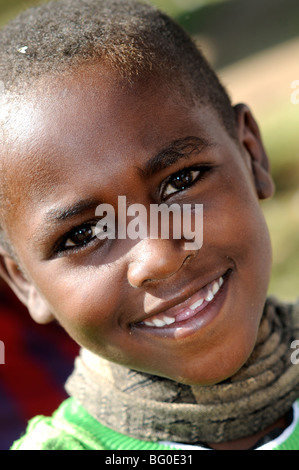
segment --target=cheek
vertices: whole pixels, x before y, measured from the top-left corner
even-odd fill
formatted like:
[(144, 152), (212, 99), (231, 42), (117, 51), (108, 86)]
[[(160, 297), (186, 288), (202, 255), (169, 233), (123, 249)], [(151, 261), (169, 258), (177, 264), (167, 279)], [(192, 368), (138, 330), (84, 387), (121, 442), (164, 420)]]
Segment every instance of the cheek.
[(110, 331), (114, 331), (118, 328), (117, 313), (124, 301), (120, 284), (120, 276), (118, 271), (101, 266), (97, 267), (93, 266), (88, 269), (56, 271), (54, 276), (52, 272), (53, 282), (49, 282), (49, 278), (39, 279), (39, 287), (42, 293), (47, 300), (53, 313), (59, 322), (76, 342), (83, 345), (88, 346), (96, 338), (97, 344), (104, 344)]
[[(223, 174), (219, 180), (218, 190), (215, 198), (211, 199), (212, 203), (207, 205), (209, 214), (207, 222), (210, 234), (213, 238), (213, 229), (216, 230), (216, 235), (221, 234), (223, 241), (229, 245), (238, 247), (245, 257), (248, 249), (251, 253), (256, 252), (257, 256), (261, 256), (265, 255), (268, 259), (270, 245), (268, 229), (262, 212), (259, 203), (258, 197), (249, 176), (248, 170), (244, 167), (240, 165), (235, 165), (230, 173)], [(243, 249), (247, 246), (247, 250)]]
[(271, 244), (268, 229), (264, 217), (259, 205), (259, 201), (250, 182), (246, 180), (241, 172), (236, 170), (237, 178), (222, 178), (216, 198), (207, 201), (204, 212), (204, 247), (216, 253), (223, 258), (223, 256), (232, 260), (242, 285), (246, 287), (247, 293), (242, 296), (248, 300), (248, 296), (258, 297), (260, 302), (264, 301), (267, 291), (270, 275), (272, 260)]
[(219, 203), (220, 210), (220, 214), (214, 216), (211, 210), (211, 220), (207, 221), (207, 229), (211, 233), (211, 237), (220, 235), (223, 243), (237, 250), (240, 257), (247, 257), (247, 253), (256, 253), (256, 257), (267, 255), (269, 246), (269, 236), (267, 227), (264, 218), (257, 201), (245, 197), (239, 198), (237, 203), (230, 193), (223, 197)]
[[(254, 345), (258, 327), (267, 294), (270, 276), (272, 260), (272, 253), (269, 232), (254, 188), (249, 178), (240, 169), (236, 167), (234, 177), (221, 178), (218, 194), (210, 205), (207, 201), (206, 222), (204, 226), (206, 238), (210, 251), (216, 250), (218, 257), (230, 259), (233, 263), (234, 273), (232, 280), (232, 289), (230, 293), (230, 314), (221, 332), (229, 339), (230, 349), (235, 348), (238, 352), (235, 359), (247, 357)], [(238, 330), (238, 335), (234, 334)]]

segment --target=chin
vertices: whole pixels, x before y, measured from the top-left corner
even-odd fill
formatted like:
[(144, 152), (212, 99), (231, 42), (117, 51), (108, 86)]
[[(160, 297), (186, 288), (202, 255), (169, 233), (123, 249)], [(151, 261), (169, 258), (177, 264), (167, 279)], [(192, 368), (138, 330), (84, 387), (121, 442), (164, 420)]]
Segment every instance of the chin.
[(246, 345), (248, 346), (245, 350), (236, 352), (233, 356), (229, 355), (226, 356), (226, 360), (222, 357), (211, 366), (205, 368), (201, 367), (200, 368), (193, 366), (189, 372), (185, 369), (181, 375), (176, 374), (176, 378), (170, 377), (170, 379), (185, 385), (194, 386), (210, 386), (218, 384), (227, 380), (236, 375), (239, 371), (246, 363), (250, 356), (255, 345), (255, 341), (253, 341), (251, 345)]

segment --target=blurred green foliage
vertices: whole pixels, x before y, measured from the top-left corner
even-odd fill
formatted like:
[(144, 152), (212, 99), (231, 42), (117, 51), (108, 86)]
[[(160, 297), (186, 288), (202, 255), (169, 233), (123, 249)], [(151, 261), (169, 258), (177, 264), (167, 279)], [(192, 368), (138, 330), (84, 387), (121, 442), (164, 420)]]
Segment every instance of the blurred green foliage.
[[(264, 50), (274, 47), (297, 36), (299, 31), (299, 0), (216, 0), (152, 0), (153, 3), (174, 17), (193, 35), (200, 39), (209, 52), (208, 56), (217, 70)], [(275, 90), (272, 98), (276, 105), (271, 106), (271, 96), (265, 112), (259, 118), (266, 147), (271, 159), (272, 170), (277, 188), (277, 193), (274, 199), (263, 204), (264, 213), (268, 222), (273, 243), (274, 263), (270, 291), (285, 299), (296, 299), (299, 295), (299, 139), (299, 105), (292, 105), (285, 99), (278, 103), (274, 100)], [(4, 23), (21, 10), (42, 1), (36, 0), (0, 0), (0, 24)], [(299, 66), (294, 66), (290, 79), (299, 81)], [(278, 62), (274, 67), (275, 73), (280, 74), (280, 67)], [(256, 70), (256, 80), (260, 79), (262, 71)], [(293, 62), (298, 61), (297, 54)], [(291, 85), (287, 82), (286, 87)]]
[(159, 8), (166, 12), (172, 16), (177, 16), (183, 14), (192, 12), (197, 9), (204, 7), (202, 6), (210, 5), (230, 0), (151, 0), (151, 2)]

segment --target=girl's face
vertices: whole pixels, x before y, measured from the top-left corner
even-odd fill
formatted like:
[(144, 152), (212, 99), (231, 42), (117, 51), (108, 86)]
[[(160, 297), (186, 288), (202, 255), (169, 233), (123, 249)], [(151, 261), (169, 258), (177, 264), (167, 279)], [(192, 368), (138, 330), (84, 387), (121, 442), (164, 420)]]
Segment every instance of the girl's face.
[[(76, 72), (53, 83), (43, 92), (41, 87), (21, 105), (19, 113), (11, 123), (11, 142), (9, 158), (5, 161), (11, 210), (7, 215), (8, 232), (27, 279), (20, 281), (12, 260), (6, 263), (14, 280), (27, 294), (27, 303), (33, 315), (38, 318), (39, 310), (51, 312), (66, 330), (79, 344), (108, 359), (135, 369), (190, 384), (209, 384), (221, 381), (235, 373), (247, 359), (254, 346), (268, 286), (271, 258), (269, 237), (259, 206), (257, 191), (259, 172), (255, 170), (260, 144), (259, 138), (245, 121), (239, 130), (240, 146), (231, 138), (211, 108), (188, 104), (176, 93), (157, 81), (130, 89), (111, 71), (94, 66)], [(185, 250), (185, 240), (161, 239), (130, 239), (100, 240), (95, 236), (96, 208), (103, 203), (111, 204), (117, 213), (118, 196), (125, 196), (128, 205), (141, 203), (149, 213), (151, 204), (203, 204), (203, 245), (201, 249)]]

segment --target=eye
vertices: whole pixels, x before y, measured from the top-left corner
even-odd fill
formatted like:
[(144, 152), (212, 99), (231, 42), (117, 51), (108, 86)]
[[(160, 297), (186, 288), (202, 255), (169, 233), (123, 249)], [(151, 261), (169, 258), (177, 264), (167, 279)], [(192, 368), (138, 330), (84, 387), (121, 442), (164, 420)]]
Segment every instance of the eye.
[[(83, 225), (72, 230), (65, 236), (57, 250), (57, 252), (61, 253), (65, 251), (69, 251), (77, 249), (78, 250), (84, 248), (98, 238), (99, 229), (98, 231), (96, 222), (90, 222), (90, 223)], [(105, 227), (103, 227), (102, 231), (105, 231)]]
[(96, 224), (89, 224), (74, 229), (68, 234), (66, 239), (61, 248), (61, 251), (74, 248), (79, 248), (85, 246), (93, 241), (96, 237)]
[(101, 234), (107, 232), (107, 225), (100, 226), (98, 220), (83, 224), (75, 228), (70, 231), (59, 241), (54, 249), (55, 254), (61, 256), (68, 252), (72, 253), (76, 253), (83, 249), (88, 247), (97, 242), (97, 243), (102, 244), (104, 238), (101, 238)]
[(199, 176), (199, 175), (203, 173), (201, 169), (184, 169), (169, 177), (166, 182), (163, 189), (162, 194), (163, 198), (164, 198), (174, 193), (185, 190), (192, 185)]

